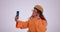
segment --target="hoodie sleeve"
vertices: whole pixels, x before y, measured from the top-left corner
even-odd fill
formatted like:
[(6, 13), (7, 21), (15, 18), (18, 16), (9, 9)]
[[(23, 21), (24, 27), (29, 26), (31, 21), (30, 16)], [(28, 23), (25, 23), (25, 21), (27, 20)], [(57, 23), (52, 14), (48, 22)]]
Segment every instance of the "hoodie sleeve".
[(20, 20), (16, 22), (16, 28), (21, 28), (21, 29), (29, 27), (28, 26), (28, 21), (26, 22), (20, 21)]

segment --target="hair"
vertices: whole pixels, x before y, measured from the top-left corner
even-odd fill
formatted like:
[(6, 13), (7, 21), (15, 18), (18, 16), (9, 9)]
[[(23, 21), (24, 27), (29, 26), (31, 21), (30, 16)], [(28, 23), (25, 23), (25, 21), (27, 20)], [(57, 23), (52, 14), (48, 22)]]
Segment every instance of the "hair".
[(43, 12), (42, 12), (36, 8), (33, 9), (36, 9), (38, 14), (39, 14), (39, 16), (42, 20), (46, 20), (43, 14)]

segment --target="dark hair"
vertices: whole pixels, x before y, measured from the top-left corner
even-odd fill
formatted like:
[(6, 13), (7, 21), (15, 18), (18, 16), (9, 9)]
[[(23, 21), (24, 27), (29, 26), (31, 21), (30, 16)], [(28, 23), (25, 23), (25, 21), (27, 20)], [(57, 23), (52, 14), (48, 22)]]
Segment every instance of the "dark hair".
[(42, 20), (46, 20), (43, 14), (43, 12), (42, 12), (36, 8), (33, 9), (36, 9), (39, 15)]

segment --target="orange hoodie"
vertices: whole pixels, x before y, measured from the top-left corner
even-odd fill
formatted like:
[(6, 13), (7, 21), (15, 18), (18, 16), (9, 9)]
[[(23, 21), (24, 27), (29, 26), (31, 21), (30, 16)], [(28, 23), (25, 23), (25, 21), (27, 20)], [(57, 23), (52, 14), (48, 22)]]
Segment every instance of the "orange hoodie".
[(46, 28), (47, 30), (46, 25), (46, 21), (41, 19), (42, 18), (33, 17), (35, 18), (32, 18), (25, 22), (18, 20), (16, 23), (16, 28), (22, 28), (20, 29), (29, 28), (29, 31), (27, 32), (46, 32)]

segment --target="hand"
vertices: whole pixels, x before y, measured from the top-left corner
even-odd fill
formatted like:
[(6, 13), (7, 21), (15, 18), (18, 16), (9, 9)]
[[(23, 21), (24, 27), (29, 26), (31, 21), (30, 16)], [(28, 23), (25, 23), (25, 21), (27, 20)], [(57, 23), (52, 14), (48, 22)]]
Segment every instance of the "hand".
[(19, 18), (19, 16), (15, 16), (15, 20), (16, 22)]

